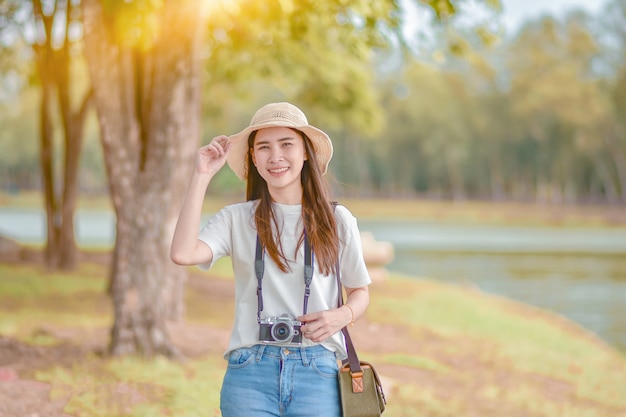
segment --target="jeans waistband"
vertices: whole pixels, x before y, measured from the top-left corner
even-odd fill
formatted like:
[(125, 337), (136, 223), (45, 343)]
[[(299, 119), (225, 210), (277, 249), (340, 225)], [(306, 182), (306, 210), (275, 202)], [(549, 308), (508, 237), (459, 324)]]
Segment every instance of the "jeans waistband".
[(284, 360), (301, 360), (305, 365), (309, 363), (309, 359), (332, 356), (331, 357), (336, 357), (335, 353), (320, 345), (305, 347), (290, 347), (270, 345), (258, 344), (248, 348), (256, 352), (256, 357), (258, 361), (264, 356), (275, 358), (281, 358)]

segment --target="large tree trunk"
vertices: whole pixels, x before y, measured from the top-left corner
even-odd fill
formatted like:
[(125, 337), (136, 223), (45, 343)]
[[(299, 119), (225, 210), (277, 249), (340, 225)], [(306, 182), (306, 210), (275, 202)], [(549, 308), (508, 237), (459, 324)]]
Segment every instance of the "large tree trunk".
[(112, 16), (106, 15), (99, 0), (83, 0), (86, 55), (91, 76), (113, 206), (117, 217), (116, 238), (111, 275), (111, 292), (116, 316), (111, 335), (110, 349), (112, 354), (175, 355), (176, 351), (168, 336), (166, 325), (167, 320), (180, 319), (183, 313), (183, 291), (186, 274), (184, 269), (174, 265), (169, 258), (169, 249), (176, 220), (187, 184), (200, 134), (201, 105), (200, 48), (206, 21), (200, 2), (193, 0), (167, 1), (159, 13), (158, 33), (151, 47), (141, 49), (124, 46), (112, 31)]

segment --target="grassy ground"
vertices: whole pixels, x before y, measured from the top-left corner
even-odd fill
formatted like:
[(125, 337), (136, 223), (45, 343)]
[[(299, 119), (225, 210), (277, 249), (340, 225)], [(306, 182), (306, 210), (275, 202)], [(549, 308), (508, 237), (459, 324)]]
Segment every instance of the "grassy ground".
[[(465, 288), (393, 275), (386, 282), (373, 284), (371, 302), (367, 315), (351, 331), (362, 360), (372, 361), (382, 375), (389, 399), (387, 417), (443, 416), (505, 416), (626, 417), (626, 359), (576, 325), (560, 317), (541, 310)], [(172, 338), (189, 359), (185, 362), (171, 362), (164, 359), (108, 358), (100, 353), (105, 349), (112, 318), (111, 308), (106, 292), (106, 267), (98, 263), (84, 263), (78, 271), (68, 274), (46, 274), (36, 265), (0, 264), (0, 332), (6, 343), (0, 346), (0, 369), (14, 369), (22, 380), (37, 380), (49, 384), (48, 400), (62, 406), (65, 412), (75, 416), (218, 416), (219, 390), (225, 364), (221, 356), (227, 341), (232, 311), (232, 281), (227, 263), (219, 264), (216, 275), (192, 271), (186, 296), (187, 318), (184, 324), (172, 325)]]

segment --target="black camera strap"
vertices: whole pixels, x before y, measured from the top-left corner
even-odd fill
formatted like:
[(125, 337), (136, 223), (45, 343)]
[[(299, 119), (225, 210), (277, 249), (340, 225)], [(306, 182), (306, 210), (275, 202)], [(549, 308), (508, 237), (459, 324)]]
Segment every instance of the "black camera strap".
[[(305, 230), (304, 235), (304, 249), (305, 253), (304, 258), (305, 262), (304, 271), (304, 281), (305, 285), (303, 307), (303, 314), (307, 314), (308, 304), (308, 300), (311, 292), (310, 287), (312, 281), (314, 270), (314, 255)], [(257, 233), (256, 246), (255, 265), (255, 272), (257, 279), (257, 298), (258, 302), (257, 317), (257, 321), (260, 325), (261, 319), (261, 313), (263, 310), (262, 283), (263, 279), (265, 262), (264, 261), (264, 249)]]

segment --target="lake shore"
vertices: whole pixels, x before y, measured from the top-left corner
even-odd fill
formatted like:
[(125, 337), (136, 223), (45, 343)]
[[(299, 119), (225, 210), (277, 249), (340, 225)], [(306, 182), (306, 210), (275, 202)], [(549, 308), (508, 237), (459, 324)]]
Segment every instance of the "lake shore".
[[(538, 202), (528, 202), (463, 200), (459, 201), (437, 200), (417, 197), (396, 199), (386, 198), (363, 198), (335, 197), (335, 200), (349, 208), (360, 219), (394, 219), (456, 224), (488, 224), (564, 226), (583, 227), (587, 226), (616, 227), (626, 227), (626, 212), (623, 205), (573, 204), (553, 204)], [(33, 208), (43, 209), (43, 195), (37, 191), (24, 191), (12, 194), (0, 191), (0, 207)], [(112, 206), (108, 195), (83, 195), (79, 196), (77, 209), (113, 212)], [(221, 196), (208, 194), (205, 200), (204, 210), (208, 213), (215, 212), (225, 205), (245, 200), (244, 196)]]

